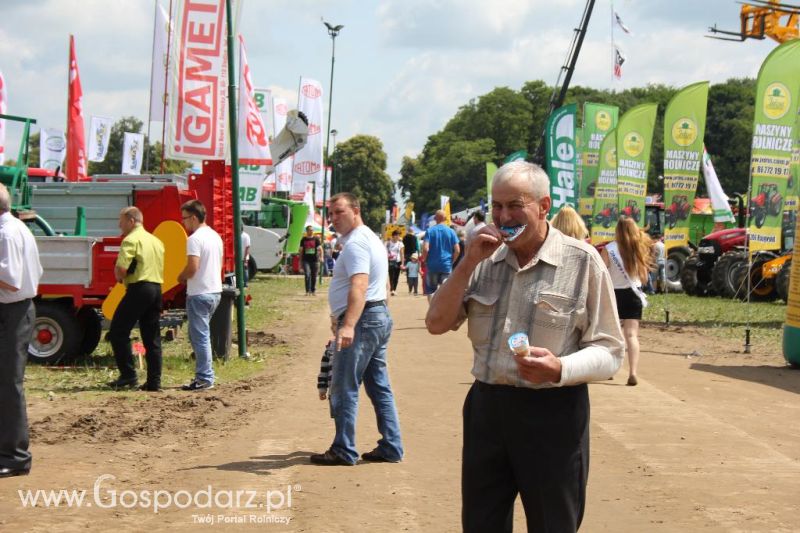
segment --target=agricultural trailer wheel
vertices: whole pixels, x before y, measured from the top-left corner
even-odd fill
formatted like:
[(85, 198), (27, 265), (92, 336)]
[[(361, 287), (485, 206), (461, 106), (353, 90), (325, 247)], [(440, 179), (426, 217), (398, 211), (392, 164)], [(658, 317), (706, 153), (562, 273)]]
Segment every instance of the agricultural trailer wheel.
[(686, 262), (691, 254), (691, 249), (687, 247), (677, 247), (670, 250), (665, 262), (665, 281), (668, 292), (681, 292), (682, 288), (681, 275)]
[(736, 297), (739, 287), (734, 275), (737, 267), (743, 263), (747, 264), (747, 256), (744, 251), (736, 250), (732, 250), (723, 254), (715, 263), (712, 272), (712, 279), (711, 284), (715, 293), (724, 298), (732, 298)]
[(102, 320), (96, 309), (89, 307), (82, 307), (77, 314), (77, 318), (80, 324), (81, 329), (83, 332), (79, 348), (79, 355), (91, 355), (100, 342), (102, 331)]
[(82, 338), (80, 323), (69, 304), (46, 301), (36, 301), (36, 316), (31, 340), (28, 350), (28, 360), (33, 363), (40, 364), (55, 364), (61, 361), (66, 360), (78, 354)]
[(696, 254), (692, 254), (686, 261), (680, 274), (680, 280), (684, 293), (688, 295), (701, 297), (709, 295), (710, 283), (699, 281), (698, 274), (698, 265), (699, 259)]
[(791, 264), (791, 259), (785, 263), (775, 279), (775, 287), (777, 295), (779, 298), (788, 303), (789, 288)]

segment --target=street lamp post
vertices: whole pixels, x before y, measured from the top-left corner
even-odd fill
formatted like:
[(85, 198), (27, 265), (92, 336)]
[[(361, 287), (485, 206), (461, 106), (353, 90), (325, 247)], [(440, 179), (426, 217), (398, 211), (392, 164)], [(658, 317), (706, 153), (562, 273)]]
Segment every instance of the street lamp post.
[[(325, 148), (325, 162), (328, 163), (329, 151), (329, 146), (331, 131), (332, 92), (335, 57), (335, 40), (344, 25), (332, 25), (327, 22), (323, 21), (332, 40), (331, 73), (330, 78), (327, 129), (327, 134)], [(324, 178), (323, 181), (323, 203), (322, 210), (321, 239), (324, 251), (326, 223), (327, 225), (327, 200), (328, 178), (327, 170), (323, 167)], [(320, 282), (322, 282), (324, 269), (320, 269)], [(323, 252), (323, 262), (325, 259)]]
[[(331, 189), (333, 193), (339, 192), (339, 188), (335, 185), (338, 185), (337, 180), (335, 173), (335, 168), (333, 163), (329, 162), (331, 169)], [(333, 138), (333, 156), (335, 156), (336, 144), (336, 137), (338, 133), (337, 129), (331, 129), (330, 134)]]

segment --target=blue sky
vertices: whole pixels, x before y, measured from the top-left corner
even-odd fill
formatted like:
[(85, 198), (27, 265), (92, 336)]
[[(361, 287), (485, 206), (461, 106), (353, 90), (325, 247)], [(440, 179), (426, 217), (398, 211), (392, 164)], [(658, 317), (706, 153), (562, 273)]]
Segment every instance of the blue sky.
[[(241, 32), (248, 44), (248, 55), (255, 86), (271, 88), (294, 103), (300, 75), (318, 79), (329, 89), (331, 42), (320, 18), (345, 26), (337, 40), (332, 126), (339, 131), (338, 142), (360, 133), (379, 136), (389, 156), (389, 173), (395, 180), (403, 155), (417, 156), (428, 136), (442, 128), (459, 106), (499, 85), (519, 89), (526, 80), (541, 79), (554, 84), (586, 2), (580, 0), (377, 0), (243, 0)], [(132, 114), (145, 121), (148, 110), (154, 0), (4, 0), (0, 44), (0, 66), (9, 90), (9, 114), (37, 117), (42, 127), (65, 128), (68, 36), (74, 33), (84, 93), (84, 114), (88, 125), (91, 114), (118, 118)], [(616, 0), (614, 7), (634, 34), (628, 37), (618, 29), (614, 32), (627, 57), (622, 82), (611, 80), (611, 6), (609, 0), (598, 0), (572, 84), (619, 89), (663, 82), (677, 87), (704, 79), (716, 84), (731, 77), (754, 76), (767, 53), (776, 45), (772, 41), (731, 43), (703, 38), (709, 25), (718, 24), (720, 28), (737, 29), (739, 5), (731, 0)], [(18, 133), (9, 125), (8, 152), (14, 158), (18, 145)]]

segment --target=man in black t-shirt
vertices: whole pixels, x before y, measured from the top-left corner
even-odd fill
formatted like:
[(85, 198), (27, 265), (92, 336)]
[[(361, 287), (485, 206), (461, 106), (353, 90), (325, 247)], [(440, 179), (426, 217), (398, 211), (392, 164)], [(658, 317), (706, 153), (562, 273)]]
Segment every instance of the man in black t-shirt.
[(407, 233), (403, 238), (404, 260), (403, 265), (409, 262), (412, 254), (419, 252), (419, 247), (417, 238), (412, 228), (409, 227)]
[(320, 238), (314, 235), (312, 226), (306, 226), (306, 234), (301, 238), (299, 253), (301, 255), (305, 280), (306, 295), (315, 295), (316, 283), (319, 261), (322, 256), (321, 242)]

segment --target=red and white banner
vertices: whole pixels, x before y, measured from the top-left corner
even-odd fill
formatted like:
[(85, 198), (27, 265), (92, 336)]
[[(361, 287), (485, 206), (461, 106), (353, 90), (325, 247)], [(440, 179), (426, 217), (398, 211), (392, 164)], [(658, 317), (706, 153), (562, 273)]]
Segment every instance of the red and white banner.
[(246, 56), (246, 49), (243, 37), (239, 35), (240, 68), (239, 85), (239, 105), (237, 126), (238, 130), (238, 150), (239, 163), (245, 165), (272, 165), (272, 160), (269, 148), (268, 133), (262, 119), (261, 112), (255, 102), (253, 82)]
[(322, 101), (323, 93), (321, 84), (316, 80), (301, 77), (298, 101), (298, 110), (306, 114), (309, 122), (308, 140), (304, 148), (295, 154), (293, 166), (293, 190), (297, 189), (297, 183), (308, 182), (322, 183), (323, 168), (322, 143), (322, 128), (323, 106)]
[(168, 103), (170, 120), (167, 141), (167, 157), (189, 160), (214, 159), (224, 159), (226, 154), (227, 96), (227, 62), (225, 0), (176, 0), (176, 7), (173, 20), (174, 28), (170, 58), (170, 81), (168, 89), (169, 99)]
[[(7, 114), (7, 91), (2, 71), (0, 71), (0, 114)], [(6, 154), (5, 150), (6, 130), (6, 121), (1, 119), (0, 120), (0, 165), (4, 165)]]
[[(294, 158), (293, 155), (275, 167), (274, 173), (276, 184), (276, 190), (288, 192), (292, 190), (292, 173)], [(287, 120), (288, 106), (285, 98), (272, 97), (274, 124), (274, 128), (273, 137), (277, 135), (285, 126)]]
[(82, 113), (82, 90), (76, 56), (74, 38), (71, 34), (70, 38), (69, 59), (68, 113), (66, 140), (67, 144), (65, 171), (67, 181), (87, 181), (87, 168), (84, 119)]
[(154, 26), (154, 32), (152, 53), (151, 76), (150, 113), (149, 120), (161, 122), (165, 120), (166, 86), (168, 59), (168, 43), (172, 28), (170, 28), (169, 16), (162, 6), (157, 3), (156, 8)]

